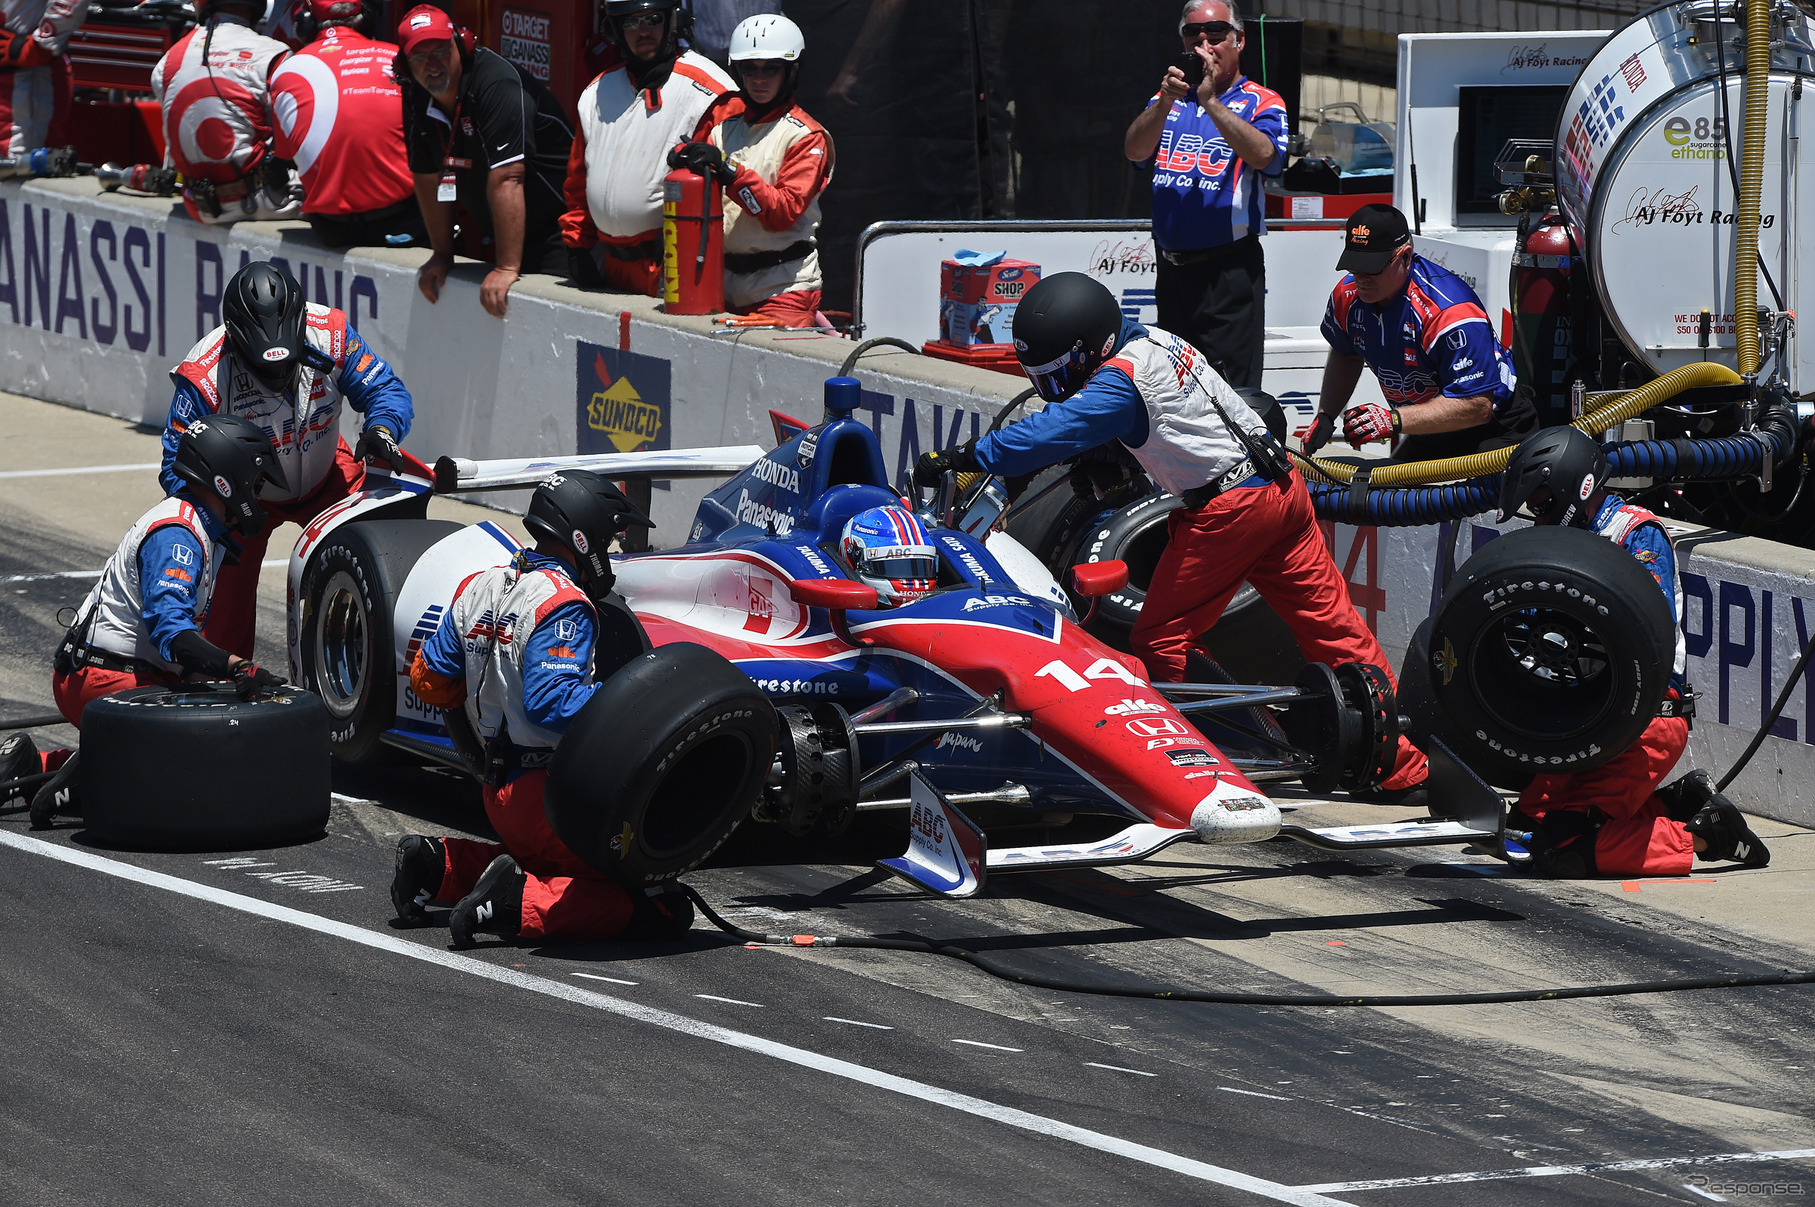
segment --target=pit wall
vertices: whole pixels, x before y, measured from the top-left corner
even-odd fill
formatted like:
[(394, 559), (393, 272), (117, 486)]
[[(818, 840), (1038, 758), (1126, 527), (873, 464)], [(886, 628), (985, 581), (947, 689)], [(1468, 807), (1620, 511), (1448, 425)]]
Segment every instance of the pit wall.
[[(512, 290), (506, 320), (486, 316), (478, 303), (479, 266), (462, 265), (433, 306), (414, 287), (425, 251), (368, 249), (342, 254), (324, 251), (302, 223), (260, 223), (213, 229), (193, 223), (171, 201), (98, 195), (92, 179), (0, 183), (0, 389), (161, 427), (172, 395), (167, 373), (217, 321), (224, 281), (250, 258), (284, 259), (312, 300), (341, 307), (370, 344), (396, 368), (416, 399), (416, 424), (405, 446), (429, 462), (444, 453), (483, 458), (772, 442), (771, 407), (812, 423), (819, 419), (823, 384), (855, 345), (804, 331), (716, 335), (709, 319), (662, 315), (652, 299), (578, 291), (547, 277), (529, 277)], [(1815, 628), (1815, 553), (1722, 532), (1685, 529), (1679, 538), (1692, 683), (1702, 694), (1687, 763), (1723, 772), (1749, 741)], [(969, 439), (1024, 385), (1008, 376), (878, 349), (855, 369), (865, 387), (862, 417), (877, 428), (891, 474), (910, 466), (920, 452)], [(1391, 530), (1325, 525), (1356, 605), (1396, 662), (1441, 593), (1452, 535), (1458, 563), (1497, 532), (1483, 517), (1460, 525)], [(1811, 666), (1733, 794), (1749, 810), (1786, 821), (1815, 826), (1815, 666)], [(680, 544), (705, 485), (684, 482), (654, 493), (657, 545)]]

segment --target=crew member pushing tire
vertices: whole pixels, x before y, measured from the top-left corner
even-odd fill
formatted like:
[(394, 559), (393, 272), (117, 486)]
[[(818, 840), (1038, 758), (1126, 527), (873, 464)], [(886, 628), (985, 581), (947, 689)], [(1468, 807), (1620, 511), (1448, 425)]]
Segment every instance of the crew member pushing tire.
[(596, 690), (595, 663), (606, 675), (643, 649), (594, 651), (600, 632), (598, 612), (616, 580), (606, 551), (629, 524), (651, 524), (614, 485), (588, 471), (565, 471), (542, 482), (532, 498), (524, 523), (538, 542), (507, 565), (476, 573), (461, 584), (436, 633), (420, 647), (409, 670), (415, 695), (443, 711), (456, 747), (484, 783), (484, 807), (503, 845), (466, 839), (406, 835), (397, 848), (392, 898), (400, 920), (419, 920), (430, 901), (455, 902), (449, 922), (455, 947), (470, 947), (477, 932), (511, 940), (600, 939), (629, 931), (635, 938), (680, 934), (692, 924), (691, 900), (673, 888), (634, 895), (602, 877), (558, 838), (545, 816), (544, 790), (556, 745)]

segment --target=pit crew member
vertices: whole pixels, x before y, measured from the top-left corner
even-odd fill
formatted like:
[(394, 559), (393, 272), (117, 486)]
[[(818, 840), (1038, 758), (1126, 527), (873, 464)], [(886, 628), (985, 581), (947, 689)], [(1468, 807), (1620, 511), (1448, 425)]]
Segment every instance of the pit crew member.
[[(227, 284), (222, 304), (223, 323), (192, 347), (171, 375), (176, 388), (163, 437), (164, 453), (161, 481), (168, 493), (180, 488), (174, 462), (183, 432), (195, 419), (217, 414), (251, 419), (271, 437), (283, 475), (261, 492), (262, 524), (242, 537), (238, 563), (221, 569), (206, 629), (208, 640), (243, 657), (253, 656), (257, 582), (272, 532), (284, 522), (306, 525), (324, 509), (362, 487), (366, 459), (402, 468), (401, 444), (414, 418), (411, 396), (389, 366), (367, 346), (340, 310), (305, 302), (301, 289), (285, 268), (258, 260), (238, 271)], [(356, 447), (350, 450), (338, 433), (342, 399), (366, 417)]]
[(152, 70), (151, 87), (160, 104), (166, 145), (165, 166), (177, 168), (185, 178), (184, 206), (192, 218), (208, 224), (295, 218), (301, 211), (301, 190), (289, 165), (273, 152), (269, 102), (269, 78), (290, 49), (283, 43), (255, 32), (252, 27), (265, 11), (259, 0), (200, 0), (197, 6), (197, 26), (172, 45)]
[[(1185, 501), (1169, 518), (1169, 542), (1158, 563), (1130, 641), (1155, 681), (1182, 681), (1190, 645), (1213, 626), (1244, 579), (1287, 621), (1306, 660), (1333, 664), (1359, 660), (1391, 672), (1385, 654), (1349, 600), (1347, 587), (1322, 539), (1303, 480), (1286, 464), (1271, 478), (1229, 424), (1264, 433), (1263, 423), (1194, 346), (1173, 333), (1127, 321), (1111, 291), (1083, 273), (1060, 273), (1040, 280), (1020, 301), (1013, 320), (1014, 343), (1024, 371), (1049, 405), (1043, 412), (963, 445), (922, 455), (914, 470), (917, 483), (932, 484), (947, 470), (1022, 475), (1112, 441), (1120, 441), (1158, 486)], [(1396, 766), (1380, 789), (1397, 794), (1418, 787), (1426, 777), (1425, 756), (1401, 737)]]
[[(1537, 428), (1536, 410), (1517, 391), (1510, 357), (1500, 345), (1478, 296), (1462, 279), (1415, 253), (1404, 215), (1391, 205), (1362, 206), (1347, 221), (1339, 268), (1348, 272), (1332, 292), (1321, 331), (1331, 348), (1324, 371), (1318, 415), (1303, 443), (1313, 453), (1329, 440), (1340, 411), (1343, 437), (1356, 449), (1369, 442), (1403, 437), (1392, 460), (1420, 461), (1466, 455), (1514, 445)], [(1346, 407), (1364, 365), (1373, 370), (1387, 402)]]
[(1514, 821), (1522, 814), (1534, 828), (1529, 846), (1534, 869), (1551, 877), (1678, 876), (1688, 873), (1695, 859), (1766, 867), (1770, 855), (1729, 799), (1715, 792), (1706, 772), (1698, 771), (1664, 788), (1659, 787), (1685, 751), (1689, 731), (1682, 593), (1671, 538), (1655, 515), (1610, 493), (1604, 486), (1610, 465), (1596, 441), (1571, 426), (1543, 429), (1521, 442), (1506, 466), (1499, 501), (1499, 520), (1503, 523), (1524, 505), (1537, 524), (1584, 527), (1621, 545), (1648, 569), (1668, 600), (1677, 625), (1673, 668), (1664, 708), (1632, 745), (1607, 763), (1582, 773), (1536, 775), (1520, 797)]
[(73, 82), (66, 47), (72, 33), (83, 24), (89, 9), (89, 0), (5, 0), (0, 5), (0, 132), (6, 136), (4, 156), (17, 157), (46, 146), (60, 146), (69, 142), (65, 126), (73, 99)]
[(922, 521), (905, 507), (870, 508), (853, 516), (842, 529), (839, 549), (856, 579), (876, 589), (879, 607), (896, 607), (925, 597), (935, 589), (937, 574), (937, 551)]
[(278, 66), (270, 81), (275, 153), (295, 163), (304, 192), (302, 215), (328, 247), (427, 245), (428, 237), (416, 199), (403, 136), (401, 87), (391, 74), (399, 47), (367, 37), (362, 28), (363, 0), (295, 0), (292, 9), (298, 30), (308, 38), (305, 46)]
[(419, 271), (418, 287), (431, 304), (437, 301), (454, 259), (454, 205), (457, 201), (488, 241), (494, 266), (481, 283), (481, 304), (488, 313), (501, 318), (507, 310), (509, 290), (524, 271), (562, 274), (567, 264), (558, 224), (563, 207), (562, 183), (573, 132), (559, 102), (542, 82), (492, 50), (473, 47), (470, 31), (456, 29), (444, 11), (426, 4), (409, 9), (398, 26), (400, 53), (394, 74), (404, 82), (404, 131), (417, 199), (435, 252)]
[[(130, 527), (79, 610), (56, 656), (51, 687), (58, 711), (79, 729), (83, 710), (93, 699), (138, 686), (174, 683), (186, 678), (231, 679), (243, 699), (286, 680), (208, 641), (202, 634), (221, 567), (236, 555), (229, 532), (244, 535), (258, 531), (266, 520), (255, 493), (262, 482), (282, 489), (285, 474), (266, 431), (248, 420), (224, 415), (194, 420), (178, 438), (170, 469), (177, 488)], [(43, 769), (57, 773), (38, 790), (31, 805), (31, 828), (47, 829), (58, 811), (78, 812), (78, 757), (46, 751)]]
[(667, 151), (702, 136), (709, 110), (720, 97), (735, 92), (737, 86), (720, 67), (695, 52), (680, 48), (690, 16), (677, 0), (611, 0), (605, 6), (605, 29), (623, 56), (623, 64), (599, 75), (583, 90), (578, 103), (579, 123), (567, 166), (561, 232), (567, 247), (574, 250), (573, 276), (584, 284), (600, 284), (624, 292), (656, 296), (663, 292), (663, 179), (668, 172)]
[(805, 40), (798, 26), (781, 15), (763, 14), (745, 20), (734, 30), (729, 53), (731, 70), (741, 82), (742, 90), (713, 109), (713, 125), (704, 138), (669, 152), (668, 164), (713, 174), (725, 190), (725, 297), (733, 313), (793, 328), (812, 326), (821, 301), (821, 274), (814, 237), (820, 221), (820, 195), (831, 180), (833, 151), (830, 135), (793, 100)]
[(534, 493), (523, 523), (537, 541), (508, 564), (473, 575), (461, 584), (437, 631), (420, 647), (410, 667), (410, 685), (419, 698), (446, 713), (451, 734), (485, 784), (483, 805), (502, 843), (408, 835), (398, 844), (391, 897), (400, 920), (420, 920), (429, 901), (455, 902), (449, 921), (455, 947), (470, 947), (477, 932), (525, 940), (604, 938), (626, 932), (637, 938), (683, 933), (693, 921), (691, 901), (675, 889), (633, 893), (601, 877), (561, 842), (546, 820), (543, 799), (548, 766), (561, 737), (597, 689), (595, 670), (604, 677), (644, 649), (600, 649), (598, 609), (622, 606), (609, 595), (615, 578), (606, 551), (628, 524), (650, 524), (612, 483), (588, 471), (565, 471), (544, 481)]
[(1126, 131), (1124, 151), (1130, 162), (1153, 160), (1153, 235), (1158, 255), (1155, 286), (1159, 325), (1188, 339), (1230, 385), (1260, 388), (1264, 338), (1265, 265), (1260, 239), (1266, 228), (1261, 176), (1278, 176), (1284, 167), (1289, 121), (1282, 97), (1240, 74), (1240, 55), (1245, 39), (1242, 19), (1231, 0), (1188, 0), (1180, 16), (1179, 33), (1185, 51), (1202, 64), (1192, 72), (1203, 80), (1194, 87), (1181, 66), (1168, 67), (1150, 104)]

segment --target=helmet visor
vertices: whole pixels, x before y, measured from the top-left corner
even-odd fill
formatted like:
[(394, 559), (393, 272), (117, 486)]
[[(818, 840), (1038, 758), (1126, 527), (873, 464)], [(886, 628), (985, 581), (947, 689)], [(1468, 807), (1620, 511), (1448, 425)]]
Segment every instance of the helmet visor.
[(936, 560), (931, 557), (909, 557), (865, 558), (865, 572), (876, 577), (898, 580), (933, 579), (936, 575)]
[(1043, 399), (1049, 402), (1060, 401), (1078, 390), (1086, 380), (1088, 356), (1081, 341), (1059, 357), (1040, 365), (1022, 365), (1023, 370)]

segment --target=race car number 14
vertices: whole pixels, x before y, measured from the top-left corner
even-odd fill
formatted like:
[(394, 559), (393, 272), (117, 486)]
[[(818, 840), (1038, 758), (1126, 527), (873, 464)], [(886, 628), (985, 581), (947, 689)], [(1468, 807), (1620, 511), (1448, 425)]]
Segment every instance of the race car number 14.
[(1100, 658), (1081, 674), (1063, 661), (1055, 660), (1045, 665), (1037, 672), (1035, 677), (1050, 677), (1073, 693), (1086, 690), (1092, 686), (1092, 681), (1116, 680), (1131, 686), (1149, 686), (1146, 681), (1135, 675), (1119, 662), (1109, 658)]

